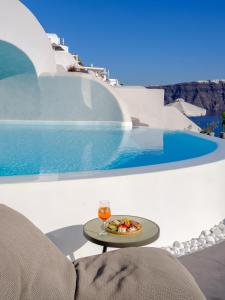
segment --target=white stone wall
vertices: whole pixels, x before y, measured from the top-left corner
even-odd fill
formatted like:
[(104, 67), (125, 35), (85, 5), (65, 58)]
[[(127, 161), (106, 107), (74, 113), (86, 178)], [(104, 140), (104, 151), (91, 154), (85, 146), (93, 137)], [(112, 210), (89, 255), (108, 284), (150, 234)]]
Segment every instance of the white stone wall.
[(130, 116), (131, 117), (139, 119), (141, 123), (145, 123), (152, 128), (163, 128), (162, 117), (162, 112), (164, 104), (164, 90), (152, 90), (137, 86), (123, 86), (121, 87), (114, 87), (115, 93), (120, 96), (120, 100), (126, 105)]
[(164, 106), (164, 90), (160, 89), (148, 89), (143, 87), (137, 86), (123, 86), (121, 87), (114, 87), (115, 92), (118, 96), (118, 101), (126, 106), (128, 111), (131, 118), (136, 118), (142, 123), (147, 125), (151, 128), (157, 128), (173, 130), (189, 130), (199, 132), (199, 127), (177, 110), (172, 107)]
[(35, 74), (26, 73), (8, 77), (0, 81), (0, 97), (1, 101), (0, 110), (0, 121), (14, 122), (16, 121), (43, 122), (63, 122), (67, 123), (74, 122), (80, 122), (89, 123), (96, 122), (99, 124), (115, 122), (119, 125), (131, 127), (132, 126), (130, 118), (113, 93), (105, 85), (88, 74), (74, 73), (65, 73), (61, 75), (51, 76), (42, 76), (36, 77)]
[(46, 120), (53, 121), (57, 120), (62, 121), (83, 121), (90, 122), (94, 121), (101, 122), (127, 122), (130, 127), (130, 117), (126, 115), (115, 97), (105, 86), (88, 74), (74, 73), (68, 73), (63, 75), (58, 75), (53, 77), (43, 76), (39, 78), (40, 88), (40, 120)]

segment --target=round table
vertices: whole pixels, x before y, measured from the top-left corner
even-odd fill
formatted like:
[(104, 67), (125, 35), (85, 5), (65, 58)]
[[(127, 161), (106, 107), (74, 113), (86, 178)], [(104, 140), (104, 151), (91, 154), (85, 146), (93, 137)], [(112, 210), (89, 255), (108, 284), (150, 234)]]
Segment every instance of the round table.
[(157, 240), (160, 234), (160, 230), (158, 225), (152, 221), (145, 218), (135, 216), (119, 215), (114, 215), (109, 219), (120, 219), (124, 217), (138, 221), (142, 226), (141, 232), (136, 235), (128, 236), (124, 236), (113, 234), (106, 232), (104, 232), (103, 223), (98, 217), (89, 221), (83, 226), (83, 233), (87, 240), (99, 245), (103, 246), (103, 252), (106, 252), (108, 247), (116, 248), (135, 247), (147, 245)]

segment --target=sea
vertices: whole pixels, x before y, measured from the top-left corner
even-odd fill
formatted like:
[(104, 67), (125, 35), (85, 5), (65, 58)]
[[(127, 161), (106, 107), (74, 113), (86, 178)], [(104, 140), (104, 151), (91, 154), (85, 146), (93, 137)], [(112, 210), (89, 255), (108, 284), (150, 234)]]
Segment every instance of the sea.
[(190, 119), (200, 127), (203, 129), (203, 128), (207, 128), (207, 127), (211, 126), (214, 128), (213, 130), (215, 134), (215, 136), (219, 137), (222, 130), (222, 119), (220, 115), (205, 115), (207, 116), (195, 117), (190, 117)]

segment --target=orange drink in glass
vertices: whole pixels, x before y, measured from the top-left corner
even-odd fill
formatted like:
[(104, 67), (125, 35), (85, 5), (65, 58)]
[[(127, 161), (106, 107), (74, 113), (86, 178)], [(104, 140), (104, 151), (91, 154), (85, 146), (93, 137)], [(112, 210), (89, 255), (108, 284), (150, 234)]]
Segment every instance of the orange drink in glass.
[(109, 219), (111, 215), (110, 205), (109, 201), (100, 201), (99, 206), (98, 212), (98, 216), (103, 222), (104, 228), (105, 226), (105, 222), (106, 224), (107, 219)]

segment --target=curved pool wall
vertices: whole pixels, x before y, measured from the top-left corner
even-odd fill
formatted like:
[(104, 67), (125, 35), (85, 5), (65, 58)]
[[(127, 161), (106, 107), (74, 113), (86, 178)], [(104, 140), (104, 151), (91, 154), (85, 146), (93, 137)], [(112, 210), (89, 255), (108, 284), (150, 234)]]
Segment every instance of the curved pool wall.
[(224, 218), (225, 212), (224, 189), (225, 167), (225, 144), (223, 140), (212, 139), (218, 143), (218, 148), (210, 154), (197, 158), (178, 162), (147, 167), (134, 168), (121, 170), (101, 171), (101, 174), (92, 174), (88, 177), (84, 178), (70, 175), (34, 176), (29, 177), (30, 182), (26, 182), (27, 178), (23, 178), (19, 184), (13, 176), (10, 183), (1, 182), (0, 187), (1, 202), (11, 206), (25, 215), (53, 239), (66, 255), (74, 253), (76, 257), (100, 253), (101, 248), (90, 243), (86, 243), (82, 237), (82, 225), (88, 220), (97, 216), (98, 201), (104, 199), (110, 200), (113, 214), (128, 214), (139, 215), (156, 221), (160, 226), (161, 231), (160, 238), (154, 245), (163, 246), (170, 244), (176, 240), (185, 241), (197, 236), (204, 229), (210, 228)]

